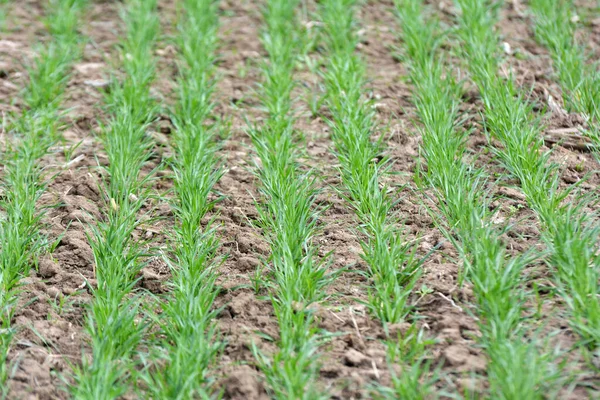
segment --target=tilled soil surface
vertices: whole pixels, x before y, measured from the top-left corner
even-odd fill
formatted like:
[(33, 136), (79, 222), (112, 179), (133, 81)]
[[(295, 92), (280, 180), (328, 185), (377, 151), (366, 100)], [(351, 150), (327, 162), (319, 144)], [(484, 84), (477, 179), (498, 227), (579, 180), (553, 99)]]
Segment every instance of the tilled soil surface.
[[(43, 198), (45, 228), (51, 240), (58, 241), (53, 253), (44, 257), (23, 282), (23, 294), (13, 323), (19, 330), (9, 359), (15, 369), (10, 382), (10, 399), (66, 399), (69, 371), (90, 353), (83, 326), (90, 295), (86, 287), (94, 284), (94, 259), (85, 233), (101, 217), (105, 205), (101, 187), (102, 167), (107, 161), (97, 132), (104, 115), (102, 108), (102, 88), (108, 81), (116, 55), (114, 47), (123, 28), (118, 13), (120, 2), (94, 0), (87, 9), (81, 32), (88, 38), (83, 57), (74, 67), (65, 102), (65, 140), (43, 160), (49, 176), (57, 173)], [(258, 65), (265, 55), (259, 40), (261, 25), (260, 4), (250, 0), (222, 0), (216, 113), (231, 125), (220, 154), (226, 172), (215, 189), (226, 198), (215, 209), (224, 261), (219, 271), (222, 290), (215, 306), (223, 307), (217, 324), (226, 345), (215, 372), (226, 399), (268, 399), (260, 372), (253, 364), (252, 342), (268, 353), (274, 346), (259, 334), (278, 337), (277, 323), (267, 294), (253, 289), (254, 275), (269, 250), (251, 221), (256, 217), (257, 183), (252, 173), (253, 157), (245, 121), (258, 122), (262, 118), (253, 89), (260, 80)], [(486, 359), (477, 345), (478, 327), (472, 308), (473, 298), (469, 285), (457, 285), (460, 266), (455, 250), (436, 229), (427, 209), (432, 203), (416, 188), (413, 178), (419, 154), (419, 141), (406, 66), (396, 58), (399, 26), (392, 12), (392, 1), (371, 0), (358, 13), (361, 37), (359, 50), (367, 62), (370, 81), (368, 95), (374, 97), (382, 134), (386, 135), (395, 174), (390, 178), (400, 197), (397, 210), (406, 224), (407, 239), (419, 241), (419, 255), (427, 256), (418, 292), (414, 297), (418, 324), (435, 342), (432, 352), (433, 363), (441, 368), (440, 392), (460, 394), (466, 389), (480, 391), (485, 387)], [(320, 170), (322, 190), (317, 203), (327, 208), (320, 221), (320, 255), (331, 254), (331, 270), (349, 267), (330, 288), (330, 299), (317, 310), (319, 327), (336, 334), (322, 349), (321, 385), (336, 399), (370, 398), (369, 386), (374, 382), (389, 383), (382, 325), (367, 312), (361, 301), (367, 299), (367, 281), (359, 272), (365, 269), (353, 212), (335, 191), (340, 184), (325, 117), (311, 115), (306, 99), (310, 94), (319, 95), (318, 77), (304, 70), (298, 72), (298, 129), (305, 135), (306, 165)], [(523, 5), (515, 0), (507, 3), (499, 28), (507, 45), (507, 66), (538, 103), (550, 108), (545, 136), (549, 147), (558, 142), (553, 158), (564, 165), (565, 186), (590, 175), (582, 190), (595, 190), (600, 181), (593, 156), (569, 136), (586, 122), (580, 116), (567, 114), (562, 108), (562, 95), (554, 77), (547, 52), (536, 43)], [(13, 6), (0, 42), (0, 110), (5, 113), (20, 111), (19, 93), (27, 79), (25, 66), (36, 53), (36, 43), (46, 40), (41, 1), (27, 0)], [(497, 203), (499, 223), (508, 219), (516, 225), (506, 242), (515, 253), (534, 246), (542, 249), (536, 219), (512, 181), (495, 188), (501, 196)], [(167, 37), (174, 32), (175, 6), (164, 0), (159, 5), (164, 36), (157, 47), (158, 75), (153, 90), (158, 102), (166, 109), (172, 101), (176, 73), (175, 50)], [(493, 172), (503, 173), (501, 168), (486, 149), (487, 141), (480, 128), (481, 103), (475, 89), (467, 90), (463, 109), (469, 126), (476, 128), (469, 141), (470, 157)], [(159, 221), (136, 232), (139, 238), (149, 239), (161, 251), (168, 251), (166, 235), (174, 219), (167, 202), (156, 200), (147, 207)], [(574, 342), (560, 299), (542, 292), (544, 315), (551, 315), (548, 330), (557, 334), (554, 340), (566, 349)], [(170, 272), (157, 253), (140, 276), (139, 288), (160, 296), (166, 291)], [(598, 376), (591, 375), (576, 351), (571, 352), (577, 376), (572, 392), (564, 397), (589, 398), (586, 388), (600, 391)], [(170, 124), (165, 112), (151, 133), (157, 143), (149, 172), (169, 155)], [(153, 182), (155, 192), (168, 200), (171, 184), (168, 171), (160, 171)], [(452, 23), (452, 2), (445, 0), (431, 2), (442, 19)], [(531, 267), (532, 281), (548, 285), (548, 272), (542, 264)], [(600, 21), (592, 20), (590, 33), (595, 50), (600, 46)], [(390, 331), (405, 331), (411, 324), (390, 327)], [(455, 60), (454, 70), (464, 74), (464, 66)], [(70, 161), (65, 158), (65, 149), (75, 148)], [(313, 57), (328, 57), (317, 51)]]

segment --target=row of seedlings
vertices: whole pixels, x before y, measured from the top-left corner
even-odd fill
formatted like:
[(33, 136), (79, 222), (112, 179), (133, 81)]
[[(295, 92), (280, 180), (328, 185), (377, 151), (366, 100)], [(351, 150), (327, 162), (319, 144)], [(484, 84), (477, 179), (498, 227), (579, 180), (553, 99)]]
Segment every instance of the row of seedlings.
[[(600, 233), (600, 228), (595, 222), (596, 217), (582, 210), (584, 202), (575, 207), (564, 207), (555, 211), (556, 215), (546, 218), (547, 234), (553, 253), (551, 263), (555, 270), (559, 290), (572, 314), (572, 325), (593, 348), (600, 349), (600, 256), (596, 249)], [(591, 62), (584, 47), (578, 44), (575, 35), (575, 11), (571, 2), (554, 0), (545, 2), (535, 0), (530, 2), (530, 6), (535, 16), (535, 36), (549, 49), (563, 92), (565, 103), (569, 110), (581, 113), (587, 117), (590, 129), (583, 132), (590, 137), (596, 154), (600, 151), (600, 74), (597, 63)]]
[(125, 30), (124, 37), (119, 46), (123, 78), (113, 77), (105, 99), (108, 121), (101, 128), (101, 139), (108, 158), (108, 165), (104, 167), (104, 217), (94, 226), (90, 226), (89, 241), (94, 254), (96, 286), (89, 285), (93, 297), (86, 318), (86, 329), (90, 339), (91, 360), (84, 356), (81, 366), (75, 369), (75, 384), (70, 387), (74, 399), (113, 399), (124, 395), (130, 391), (136, 349), (142, 338), (146, 323), (140, 319), (139, 295), (134, 293), (134, 287), (143, 264), (144, 243), (134, 238), (134, 231), (141, 225), (143, 208), (149, 197), (148, 182), (153, 174), (144, 172), (150, 158), (152, 142), (147, 134), (147, 130), (155, 115), (155, 105), (150, 93), (150, 88), (155, 72), (153, 49), (158, 34), (159, 26), (155, 0), (128, 0), (121, 11)]
[(264, 374), (271, 395), (278, 399), (315, 399), (327, 397), (316, 384), (320, 369), (318, 350), (323, 338), (314, 324), (314, 314), (316, 305), (325, 299), (327, 287), (332, 277), (327, 272), (327, 260), (319, 257), (315, 237), (320, 209), (314, 204), (318, 192), (315, 186), (315, 177), (312, 170), (305, 172), (299, 163), (300, 151), (298, 144), (300, 133), (295, 130), (294, 123), (292, 92), (295, 86), (294, 73), (298, 55), (303, 49), (303, 32), (299, 26), (296, 15), (297, 0), (269, 0), (265, 5), (263, 13), (265, 27), (260, 39), (269, 56), (261, 66), (263, 80), (258, 89), (260, 103), (266, 113), (265, 119), (248, 130), (257, 156), (256, 173), (259, 183), (260, 198), (257, 203), (258, 215), (257, 223), (270, 247), (270, 256), (264, 262), (264, 269), (268, 277), (265, 282), (279, 326), (279, 337), (276, 341), (277, 351), (269, 356), (255, 347), (254, 352), (258, 365)]
[[(416, 242), (405, 239), (398, 215), (394, 208), (397, 202), (394, 188), (386, 182), (390, 176), (391, 162), (385, 153), (384, 135), (373, 138), (378, 129), (374, 108), (366, 95), (366, 67), (364, 61), (356, 52), (358, 40), (356, 17), (356, 0), (325, 0), (320, 4), (320, 17), (324, 25), (323, 32), (327, 59), (325, 63), (324, 82), (327, 109), (330, 115), (328, 120), (334, 145), (333, 151), (339, 162), (339, 170), (342, 184), (339, 192), (354, 211), (359, 223), (357, 230), (361, 237), (362, 257), (369, 268), (366, 272), (371, 284), (368, 289), (368, 310), (383, 323), (386, 330), (388, 325), (408, 321), (413, 308), (410, 302), (410, 296), (421, 273), (421, 261), (416, 254)], [(421, 398), (433, 389), (433, 380), (429, 379), (429, 364), (426, 360), (426, 342), (421, 333), (415, 327), (399, 337), (390, 337), (387, 342), (388, 356), (393, 384), (391, 388), (378, 387), (376, 395), (388, 398)], [(397, 371), (396, 364), (401, 366), (401, 371)]]
[[(575, 185), (561, 190), (559, 165), (550, 161), (551, 152), (543, 150), (544, 142), (539, 118), (533, 114), (533, 104), (526, 99), (516, 86), (511, 76), (503, 77), (498, 74), (499, 66), (498, 37), (493, 27), (497, 21), (498, 3), (474, 0), (456, 0), (460, 11), (457, 31), (464, 57), (468, 61), (472, 78), (478, 87), (484, 104), (483, 114), (486, 131), (492, 139), (492, 151), (505, 169), (520, 182), (520, 187), (530, 207), (537, 214), (542, 226), (542, 236), (548, 246), (550, 254), (546, 261), (555, 278), (558, 290), (562, 295), (571, 312), (570, 322), (573, 328), (591, 348), (598, 348), (600, 336), (600, 304), (598, 276), (600, 259), (596, 250), (599, 228), (592, 223), (591, 218), (583, 209), (587, 202), (579, 193), (574, 193)], [(565, 201), (571, 194), (574, 201)]]
[(534, 28), (536, 38), (548, 49), (562, 89), (564, 102), (568, 111), (573, 111), (584, 114), (591, 129), (584, 132), (592, 141), (595, 151), (600, 151), (600, 73), (598, 63), (593, 61), (589, 50), (577, 40), (576, 29), (578, 18), (573, 2), (569, 0), (531, 0), (529, 5), (534, 17)]
[(321, 16), (324, 26), (324, 40), (328, 55), (324, 80), (328, 110), (331, 114), (329, 122), (335, 147), (334, 151), (340, 163), (340, 172), (343, 188), (341, 193), (354, 210), (360, 222), (360, 231), (364, 236), (362, 243), (363, 257), (369, 268), (369, 273), (374, 286), (369, 295), (369, 306), (373, 314), (385, 323), (397, 323), (405, 320), (410, 313), (409, 296), (420, 274), (419, 263), (415, 256), (415, 246), (408, 244), (398, 226), (398, 221), (394, 214), (395, 199), (391, 195), (393, 189), (383, 181), (390, 171), (391, 163), (385, 153), (384, 136), (374, 140), (373, 136), (377, 129), (374, 107), (365, 97), (366, 77), (364, 61), (355, 52), (358, 39), (356, 29), (354, 0), (328, 0), (321, 3)]
[(414, 86), (413, 99), (421, 124), (419, 129), (422, 138), (421, 155), (426, 162), (427, 169), (422, 172), (425, 188), (432, 190), (437, 209), (436, 222), (446, 237), (456, 248), (463, 262), (463, 275), (473, 286), (476, 313), (482, 334), (480, 343), (488, 358), (487, 369), (489, 392), (502, 399), (539, 399), (546, 394), (553, 374), (551, 357), (539, 353), (535, 340), (529, 340), (527, 326), (523, 323), (524, 305), (527, 298), (523, 268), (535, 258), (529, 253), (511, 257), (506, 250), (506, 245), (500, 237), (508, 227), (495, 225), (488, 182), (483, 171), (466, 161), (466, 138), (468, 133), (461, 125), (459, 109), (462, 87), (448, 72), (449, 67), (439, 50), (445, 38), (438, 20), (433, 16), (425, 16), (429, 11), (420, 0), (397, 0), (397, 11), (402, 29), (402, 39), (411, 80)]
[(0, 202), (0, 385), (0, 394), (9, 389), (5, 383), (9, 374), (7, 358), (15, 331), (11, 325), (20, 288), (19, 281), (29, 273), (29, 269), (46, 247), (47, 239), (41, 232), (41, 213), (38, 203), (48, 184), (48, 174), (39, 162), (61, 138), (61, 107), (73, 62), (81, 56), (82, 44), (75, 21), (79, 20), (86, 0), (52, 0), (47, 7), (46, 23), (52, 38), (47, 43), (38, 47), (36, 57), (30, 65), (26, 66), (29, 80), (22, 93), (24, 110), (3, 127), (12, 134), (6, 141), (1, 155), (2, 165), (2, 179), (0, 183), (3, 193)]
[(212, 307), (218, 292), (216, 285), (217, 269), (220, 261), (217, 255), (219, 241), (215, 233), (212, 219), (205, 225), (203, 219), (216, 203), (209, 196), (222, 173), (216, 154), (218, 147), (217, 139), (221, 129), (220, 124), (211, 120), (214, 103), (212, 96), (215, 85), (214, 74), (217, 45), (218, 3), (214, 0), (183, 0), (176, 42), (179, 53), (176, 103), (171, 113), (171, 120), (174, 125), (171, 166), (174, 173), (174, 197), (171, 205), (175, 216), (174, 231), (168, 241), (169, 249), (166, 259), (172, 274), (169, 294), (162, 302), (161, 313), (156, 319), (163, 337), (155, 349), (158, 353), (147, 374), (147, 390), (154, 399), (177, 399), (210, 398), (214, 393), (211, 370), (223, 344), (217, 335), (215, 323), (217, 311)]

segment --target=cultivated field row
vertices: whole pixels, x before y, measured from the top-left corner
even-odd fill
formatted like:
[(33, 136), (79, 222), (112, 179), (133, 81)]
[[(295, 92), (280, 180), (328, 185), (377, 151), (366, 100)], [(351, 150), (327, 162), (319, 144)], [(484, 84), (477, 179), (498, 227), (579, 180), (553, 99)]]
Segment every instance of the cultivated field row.
[(600, 391), (600, 264), (597, 198), (600, 131), (599, 13), (597, 6), (564, 0), (497, 1), (457, 0), (436, 4), (422, 0), (369, 1), (347, 0), (265, 0), (260, 2), (217, 0), (130, 0), (117, 4), (83, 0), (51, 0), (25, 3), (1, 2), (0, 26), (7, 39), (0, 40), (3, 110), (0, 241), (0, 378), (3, 398), (173, 398), (306, 399), (329, 398), (429, 399), (434, 398), (497, 398), (501, 399), (598, 398)]

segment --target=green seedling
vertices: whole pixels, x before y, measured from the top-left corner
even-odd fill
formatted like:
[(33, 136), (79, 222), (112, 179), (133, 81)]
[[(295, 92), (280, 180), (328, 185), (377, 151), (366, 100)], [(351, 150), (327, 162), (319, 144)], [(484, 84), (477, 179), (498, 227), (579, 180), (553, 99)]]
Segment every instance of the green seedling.
[(548, 1), (534, 0), (528, 3), (533, 14), (536, 39), (549, 49), (553, 64), (563, 91), (563, 100), (568, 110), (584, 114), (588, 119), (589, 129), (584, 131), (592, 141), (593, 147), (596, 152), (600, 149), (600, 72), (598, 63), (594, 61), (591, 50), (577, 40), (576, 33), (578, 20), (574, 2), (570, 0), (554, 0)]
[(260, 196), (256, 204), (259, 215), (256, 223), (270, 247), (271, 252), (261, 269), (266, 276), (267, 289), (278, 321), (280, 337), (277, 341), (278, 351), (270, 357), (254, 346), (253, 351), (259, 367), (264, 374), (269, 390), (276, 399), (315, 399), (328, 397), (317, 384), (319, 369), (318, 350), (324, 337), (313, 325), (312, 307), (326, 299), (326, 288), (334, 276), (327, 273), (327, 259), (318, 256), (318, 248), (314, 241), (317, 230), (317, 221), (321, 211), (315, 203), (318, 192), (315, 188), (315, 176), (312, 171), (302, 172), (298, 160), (301, 152), (298, 147), (299, 135), (294, 128), (294, 123), (292, 91), (295, 87), (294, 72), (306, 42), (303, 38), (304, 30), (299, 27), (295, 7), (299, 2), (284, 0), (269, 0), (263, 10), (264, 30), (261, 36), (262, 43), (268, 54), (268, 59), (260, 66), (264, 78), (258, 89), (259, 102), (267, 116), (264, 122), (249, 128), (249, 134), (261, 164), (255, 165), (255, 173), (260, 182), (259, 190)]
[[(48, 175), (40, 165), (40, 160), (59, 139), (62, 126), (60, 107), (72, 64), (79, 54), (79, 36), (71, 26), (49, 26), (52, 37), (47, 45), (38, 47), (37, 55), (30, 65), (25, 65), (30, 79), (21, 94), (26, 108), (11, 120), (9, 133), (13, 134), (0, 157), (4, 168), (1, 184), (3, 195), (0, 204), (1, 215), (0, 220), (0, 396), (8, 396), (8, 388), (6, 384), (11, 366), (7, 364), (7, 358), (15, 331), (11, 324), (20, 291), (20, 279), (28, 275), (37, 258), (48, 248), (48, 240), (41, 230), (41, 210), (38, 203), (48, 184)], [(57, 0), (54, 5), (62, 7), (66, 3), (73, 4), (72, 8), (64, 9), (61, 15), (54, 10), (48, 9), (48, 19), (60, 21), (79, 17), (85, 1)], [(2, 12), (6, 9), (4, 1)]]
[(81, 366), (74, 370), (75, 385), (70, 388), (73, 397), (80, 399), (113, 399), (125, 395), (130, 391), (135, 352), (142, 339), (147, 324), (140, 316), (139, 294), (133, 292), (137, 277), (144, 265), (145, 243), (133, 239), (133, 233), (148, 216), (140, 214), (149, 196), (148, 182), (152, 174), (143, 175), (142, 170), (151, 157), (151, 142), (146, 132), (156, 113), (156, 107), (150, 93), (150, 85), (154, 77), (155, 63), (152, 55), (159, 27), (155, 1), (128, 0), (121, 12), (126, 31), (120, 47), (124, 77), (122, 81), (114, 79), (110, 90), (106, 95), (106, 107), (110, 116), (108, 122), (102, 126), (101, 138), (108, 157), (104, 187), (104, 217), (94, 226), (90, 226), (88, 237), (94, 256), (97, 287), (90, 287), (93, 299), (88, 309), (86, 321), (86, 329), (90, 339), (92, 359), (84, 358)]
[(392, 337), (387, 340), (387, 359), (391, 374), (391, 387), (376, 386), (374, 393), (375, 398), (388, 399), (396, 398), (422, 400), (437, 398), (435, 385), (439, 380), (439, 375), (437, 371), (429, 375), (424, 375), (424, 371), (431, 371), (431, 361), (428, 357), (428, 347), (435, 343), (425, 338), (423, 331), (420, 331), (413, 325), (405, 334), (398, 333), (397, 337)]
[[(320, 19), (323, 23), (323, 39), (328, 56), (323, 75), (325, 94), (324, 103), (330, 114), (328, 119), (335, 148), (334, 153), (338, 158), (342, 183), (340, 194), (353, 209), (360, 224), (358, 229), (361, 238), (362, 256), (368, 267), (366, 274), (370, 281), (367, 308), (385, 325), (409, 321), (414, 308), (410, 295), (417, 292), (415, 285), (420, 276), (422, 260), (416, 256), (417, 241), (408, 241), (405, 237), (400, 220), (395, 211), (397, 189), (382, 183), (384, 178), (391, 175), (391, 162), (385, 155), (384, 134), (374, 140), (375, 133), (379, 130), (372, 101), (364, 97), (367, 80), (365, 63), (356, 52), (358, 41), (355, 13), (357, 2), (350, 0), (327, 0), (320, 3)], [(393, 338), (387, 342), (389, 365), (400, 364), (402, 371), (392, 375), (392, 388), (376, 387), (374, 393), (377, 397), (390, 398), (422, 398), (432, 391), (435, 379), (431, 378), (429, 362), (420, 356), (410, 360), (404, 350), (415, 351), (420, 346), (424, 356), (425, 341), (420, 335), (405, 348), (398, 347), (403, 343)]]
[[(462, 128), (459, 113), (461, 86), (447, 73), (439, 44), (447, 39), (439, 21), (426, 15), (429, 11), (421, 1), (409, 1), (397, 0), (396, 7), (402, 29), (402, 58), (406, 60), (414, 87), (413, 98), (421, 123), (418, 127), (422, 137), (421, 153), (427, 164), (427, 169), (421, 173), (423, 187), (432, 189), (437, 209), (429, 210), (441, 231), (456, 248), (463, 262), (462, 277), (472, 283), (482, 335), (480, 341), (488, 357), (488, 379), (496, 397), (505, 399), (524, 398), (541, 398), (544, 392), (540, 388), (545, 374), (530, 374), (530, 365), (524, 363), (523, 355), (539, 369), (548, 370), (547, 360), (540, 356), (535, 342), (527, 343), (527, 329), (522, 323), (525, 294), (523, 290), (523, 269), (535, 259), (529, 252), (515, 257), (509, 256), (501, 237), (507, 228), (494, 226), (490, 203), (491, 197), (486, 185), (488, 179), (483, 171), (467, 165), (464, 160), (468, 132)], [(474, 6), (470, 3), (462, 8), (459, 31), (467, 39), (477, 36), (477, 42), (465, 46), (478, 50), (472, 61), (488, 61), (479, 53), (483, 48), (495, 52), (495, 48), (482, 40), (491, 36), (478, 18), (488, 22), (487, 18), (495, 12), (495, 7)], [(495, 68), (490, 64), (476, 65), (472, 68), (485, 76)]]
[(218, 293), (216, 282), (218, 276), (216, 271), (221, 259), (216, 255), (219, 245), (212, 219), (206, 226), (201, 221), (216, 203), (209, 196), (223, 172), (216, 154), (218, 139), (222, 129), (220, 123), (207, 124), (213, 109), (214, 75), (217, 45), (218, 13), (218, 2), (211, 0), (185, 0), (178, 25), (177, 46), (179, 50), (177, 92), (177, 102), (171, 113), (174, 127), (172, 148), (174, 154), (171, 165), (174, 172), (175, 185), (172, 206), (176, 220), (176, 224), (170, 238), (171, 250), (165, 257), (171, 271), (170, 291), (161, 307), (162, 314), (153, 316), (164, 337), (153, 350), (154, 362), (148, 366), (143, 376), (147, 384), (147, 390), (153, 398), (170, 399), (209, 398), (216, 395), (211, 370), (223, 346), (216, 329), (215, 320), (219, 310), (214, 308), (214, 301)]
[[(581, 272), (588, 269), (598, 271), (598, 259), (595, 255), (597, 243), (596, 229), (582, 217), (578, 215), (589, 201), (577, 196), (575, 185), (564, 189), (560, 188), (560, 168), (550, 161), (550, 153), (543, 150), (540, 119), (533, 116), (533, 106), (515, 86), (513, 77), (503, 78), (497, 74), (499, 58), (497, 48), (499, 40), (492, 28), (497, 19), (496, 11), (501, 2), (482, 2), (471, 0), (458, 0), (457, 4), (462, 13), (458, 18), (458, 34), (465, 59), (468, 60), (473, 80), (478, 85), (484, 104), (484, 125), (490, 137), (502, 144), (493, 147), (493, 151), (507, 171), (518, 180), (529, 205), (536, 213), (542, 225), (542, 235), (550, 250), (548, 261), (556, 270), (555, 276), (562, 289), (563, 298), (570, 305), (573, 326), (582, 336), (584, 342), (593, 349), (598, 348), (597, 321), (593, 320), (587, 321), (595, 326), (590, 330), (582, 329), (582, 320), (596, 317), (599, 302), (597, 278)], [(550, 33), (548, 26), (538, 27), (539, 34), (545, 38)], [(533, 2), (540, 14), (552, 13), (537, 2)], [(583, 297), (586, 303), (586, 312), (579, 306), (573, 306)], [(566, 67), (568, 76), (571, 67)], [(567, 202), (569, 195), (573, 198)], [(570, 60), (562, 60), (569, 64)]]
[(381, 178), (389, 174), (391, 165), (383, 153), (383, 134), (378, 141), (372, 138), (377, 128), (372, 103), (363, 97), (366, 80), (365, 63), (355, 52), (358, 40), (355, 28), (355, 2), (346, 0), (329, 0), (321, 4), (320, 12), (324, 25), (323, 34), (326, 47), (330, 55), (323, 78), (326, 92), (326, 104), (331, 114), (329, 121), (335, 146), (335, 153), (340, 163), (340, 172), (343, 186), (340, 192), (354, 210), (360, 223), (360, 231), (364, 239), (361, 243), (364, 259), (369, 267), (369, 276), (373, 284), (369, 291), (369, 307), (372, 313), (384, 322), (396, 323), (406, 320), (412, 310), (408, 299), (420, 275), (420, 261), (415, 254), (416, 242), (409, 242), (405, 239), (397, 217), (393, 210), (396, 201), (393, 197), (394, 190), (381, 182)]

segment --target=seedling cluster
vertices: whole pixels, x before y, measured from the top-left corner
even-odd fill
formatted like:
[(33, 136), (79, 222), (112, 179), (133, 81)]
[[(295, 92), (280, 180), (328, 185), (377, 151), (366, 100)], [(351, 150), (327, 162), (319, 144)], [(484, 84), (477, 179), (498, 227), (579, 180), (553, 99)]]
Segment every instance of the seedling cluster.
[(498, 37), (491, 27), (497, 22), (498, 4), (490, 2), (458, 1), (461, 11), (458, 31), (465, 57), (469, 62), (471, 74), (481, 93), (484, 104), (484, 125), (493, 143), (493, 151), (507, 171), (517, 179), (530, 207), (537, 215), (542, 226), (542, 236), (547, 243), (550, 254), (546, 260), (553, 273), (559, 290), (571, 311), (571, 325), (592, 348), (597, 348), (600, 322), (597, 243), (598, 229), (593, 217), (583, 210), (591, 203), (577, 193), (577, 186), (561, 187), (560, 166), (551, 160), (551, 151), (543, 150), (544, 142), (541, 134), (543, 127), (539, 117), (533, 114), (534, 104), (528, 99), (523, 89), (518, 89), (512, 76), (503, 77), (499, 73)]
[[(64, 371), (51, 373), (64, 384), (63, 395), (76, 399), (211, 399), (250, 396), (306, 400), (348, 397), (391, 399), (471, 398), (524, 399), (566, 398), (573, 394), (597, 395), (598, 358), (600, 354), (600, 232), (593, 172), (568, 185), (563, 178), (564, 167), (543, 138), (552, 112), (580, 114), (588, 150), (600, 160), (600, 73), (582, 23), (590, 18), (570, 0), (534, 0), (510, 3), (498, 0), (454, 0), (440, 8), (425, 0), (394, 0), (394, 4), (353, 0), (261, 0), (259, 4), (213, 0), (127, 0), (116, 6), (121, 16), (114, 30), (118, 45), (87, 41), (88, 0), (44, 0), (44, 37), (23, 64), (25, 85), (3, 121), (0, 181), (0, 397), (9, 398), (21, 364), (14, 345), (39, 346), (20, 338), (20, 310), (33, 306), (21, 297), (31, 287), (22, 281), (43, 260), (56, 264), (59, 281), (63, 268), (51, 253), (64, 243), (48, 233), (46, 212), (55, 174), (66, 173), (53, 158), (68, 124), (65, 113), (74, 66), (81, 75), (88, 50), (105, 55), (105, 76), (107, 85), (85, 85), (85, 92), (102, 100), (83, 152), (95, 152), (98, 167), (74, 172), (99, 176), (98, 217), (83, 220), (92, 256), (86, 281), (75, 292), (82, 303), (69, 311), (82, 358), (69, 356)], [(548, 93), (527, 87), (514, 64), (538, 55), (508, 51), (498, 28), (507, 13), (518, 13), (512, 21), (532, 21), (530, 44), (549, 54), (563, 105), (547, 107)], [(378, 79), (389, 79), (386, 84), (404, 86), (411, 94), (400, 108), (390, 98), (380, 99)], [(399, 163), (394, 135), (415, 148), (416, 169)], [(248, 50), (228, 35), (248, 35), (256, 27), (236, 26), (247, 17), (257, 22), (256, 49)], [(15, 32), (13, 18), (11, 1), (0, 0), (0, 30)], [(226, 302), (240, 291), (255, 297), (247, 310)], [(465, 320), (455, 325), (436, 308), (441, 300)], [(509, 191), (524, 200), (517, 211), (500, 193)], [(461, 358), (482, 360), (476, 371), (458, 365)], [(387, 52), (386, 74), (378, 75), (381, 52)], [(451, 290), (431, 282), (439, 276), (455, 286)], [(55, 281), (35, 278), (36, 289), (54, 285)], [(1, 79), (17, 75), (2, 63)], [(59, 351), (65, 340), (49, 341), (41, 341)], [(470, 353), (453, 357), (449, 345)], [(532, 225), (526, 238), (519, 233), (524, 223)], [(64, 317), (48, 313), (48, 326)], [(400, 185), (399, 171), (414, 178)], [(438, 271), (443, 262), (459, 270)], [(222, 193), (247, 196), (239, 202)], [(351, 260), (338, 263), (338, 253)]]
[(152, 143), (146, 132), (156, 113), (156, 105), (150, 93), (150, 87), (155, 75), (154, 47), (159, 31), (159, 24), (155, 1), (129, 0), (122, 10), (122, 20), (126, 27), (125, 36), (119, 46), (120, 65), (123, 75), (115, 72), (105, 102), (109, 117), (102, 127), (101, 139), (108, 158), (108, 165), (104, 166), (104, 196), (103, 218), (90, 228), (88, 239), (94, 255), (96, 286), (89, 284), (93, 299), (89, 307), (85, 326), (91, 342), (91, 359), (84, 357), (80, 366), (75, 372), (76, 383), (71, 390), (73, 397), (83, 399), (103, 399), (116, 398), (127, 393), (135, 365), (134, 356), (146, 330), (146, 324), (141, 318), (140, 296), (134, 290), (140, 272), (144, 265), (145, 247), (142, 241), (134, 239), (133, 233), (141, 224), (141, 215), (149, 197), (149, 184), (152, 174), (148, 169)]
[(209, 196), (223, 172), (216, 154), (218, 147), (217, 139), (223, 128), (219, 122), (211, 122), (210, 117), (215, 104), (212, 98), (215, 83), (214, 66), (218, 43), (216, 33), (218, 26), (217, 4), (212, 0), (186, 0), (183, 4), (175, 42), (179, 53), (178, 64), (177, 101), (171, 113), (174, 128), (172, 145), (173, 155), (171, 166), (174, 173), (174, 196), (171, 206), (176, 219), (174, 230), (169, 239), (166, 259), (171, 271), (170, 293), (161, 303), (161, 313), (154, 317), (164, 337), (155, 344), (155, 353), (147, 371), (146, 381), (151, 397), (169, 399), (208, 398), (213, 394), (211, 370), (223, 346), (216, 329), (215, 320), (218, 311), (213, 305), (218, 292), (216, 282), (220, 260), (217, 254), (219, 244), (212, 218), (206, 224), (202, 221), (216, 203)]
[(270, 357), (254, 347), (253, 351), (270, 389), (276, 398), (313, 399), (326, 397), (316, 384), (319, 368), (317, 354), (323, 337), (316, 328), (314, 315), (316, 308), (326, 297), (331, 276), (327, 272), (327, 259), (320, 256), (315, 241), (318, 217), (322, 210), (314, 204), (317, 194), (316, 177), (312, 170), (307, 170), (298, 162), (301, 153), (299, 132), (295, 128), (294, 100), (292, 94), (296, 84), (294, 73), (304, 41), (302, 36), (306, 33), (299, 25), (295, 12), (298, 1), (269, 0), (263, 10), (264, 28), (260, 39), (269, 57), (260, 66), (263, 79), (258, 88), (260, 103), (266, 116), (262, 123), (251, 125), (249, 131), (257, 157), (256, 174), (259, 181), (260, 199), (257, 199), (258, 220), (257, 224), (270, 248), (270, 255), (264, 262), (262, 273), (268, 278), (264, 280), (279, 326), (279, 336), (276, 340), (278, 351)]
[(28, 81), (21, 95), (25, 107), (20, 114), (10, 116), (8, 124), (10, 139), (2, 144), (4, 148), (0, 157), (4, 168), (0, 184), (2, 195), (0, 204), (0, 394), (6, 395), (6, 382), (9, 372), (7, 360), (15, 330), (12, 321), (21, 289), (20, 280), (29, 274), (32, 265), (37, 265), (39, 257), (43, 256), (49, 240), (42, 232), (41, 215), (42, 211), (37, 204), (46, 189), (50, 176), (41, 165), (41, 160), (50, 152), (50, 148), (60, 140), (63, 124), (61, 120), (63, 97), (73, 62), (81, 56), (81, 43), (77, 28), (73, 21), (78, 19), (86, 3), (84, 0), (55, 0), (48, 5), (46, 25), (51, 37), (49, 43), (37, 45), (38, 52), (27, 68)]

